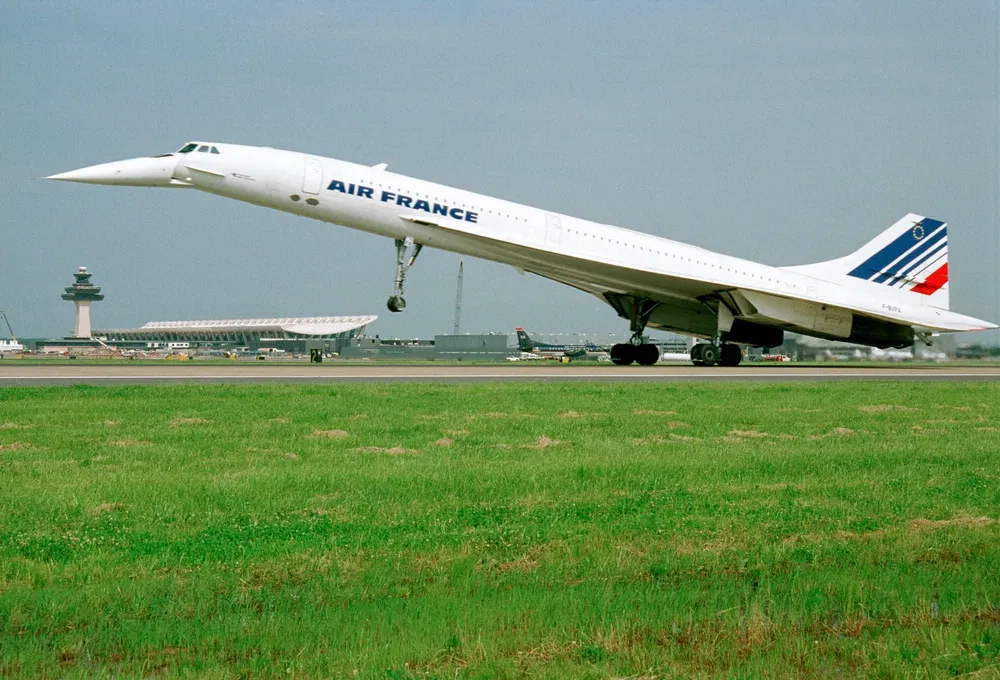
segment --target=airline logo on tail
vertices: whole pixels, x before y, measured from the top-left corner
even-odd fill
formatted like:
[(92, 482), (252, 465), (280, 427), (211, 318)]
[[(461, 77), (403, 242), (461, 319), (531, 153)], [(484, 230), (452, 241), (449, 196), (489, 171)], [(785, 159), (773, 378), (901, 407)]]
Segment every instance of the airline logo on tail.
[(516, 331), (519, 349), (522, 351), (532, 351), (534, 348), (534, 344), (530, 337), (524, 330), (523, 328), (517, 327)]
[(875, 283), (930, 296), (945, 286), (948, 281), (947, 235), (946, 224), (940, 221), (924, 217), (874, 254), (850, 271), (848, 275)]

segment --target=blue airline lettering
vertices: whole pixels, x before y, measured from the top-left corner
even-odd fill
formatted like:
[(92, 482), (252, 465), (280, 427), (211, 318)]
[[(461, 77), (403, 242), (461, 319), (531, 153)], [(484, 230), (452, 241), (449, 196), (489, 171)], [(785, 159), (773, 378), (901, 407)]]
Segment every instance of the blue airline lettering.
[[(446, 204), (432, 203), (422, 199), (418, 199), (405, 195), (383, 190), (380, 194), (380, 202), (393, 203), (399, 206), (423, 211), (428, 213), (450, 217), (454, 219), (474, 223), (478, 223), (478, 213), (455, 207), (450, 207)], [(326, 189), (330, 191), (335, 191), (363, 198), (374, 199), (374, 189), (365, 185), (346, 184), (339, 180), (332, 180)]]

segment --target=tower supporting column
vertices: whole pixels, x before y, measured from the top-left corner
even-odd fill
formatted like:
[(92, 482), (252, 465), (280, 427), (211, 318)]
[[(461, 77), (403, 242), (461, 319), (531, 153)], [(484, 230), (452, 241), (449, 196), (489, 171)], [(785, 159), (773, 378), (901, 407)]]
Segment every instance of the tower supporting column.
[(76, 310), (74, 333), (74, 337), (81, 338), (90, 338), (92, 334), (91, 330), (90, 309), (91, 301), (87, 300), (79, 300), (75, 302)]
[(91, 302), (104, 300), (104, 295), (100, 293), (101, 288), (89, 282), (92, 274), (88, 272), (86, 267), (80, 267), (74, 275), (76, 282), (71, 286), (66, 288), (62, 299), (75, 302), (76, 313), (74, 332), (74, 338), (88, 338), (92, 337), (90, 310)]

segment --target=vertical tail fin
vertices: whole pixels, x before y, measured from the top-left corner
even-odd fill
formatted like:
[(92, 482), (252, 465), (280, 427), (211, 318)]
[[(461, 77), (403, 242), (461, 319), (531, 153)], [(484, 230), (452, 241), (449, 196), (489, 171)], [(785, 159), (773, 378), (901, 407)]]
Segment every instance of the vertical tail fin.
[(523, 328), (518, 327), (516, 330), (518, 341), (518, 346), (521, 352), (529, 352), (533, 350), (534, 346), (533, 342)]
[(830, 261), (790, 268), (835, 282), (841, 275), (900, 291), (907, 291), (918, 296), (926, 296), (925, 303), (944, 309), (949, 308), (948, 277), (948, 244), (946, 223), (919, 215), (909, 214), (862, 247), (850, 255)]

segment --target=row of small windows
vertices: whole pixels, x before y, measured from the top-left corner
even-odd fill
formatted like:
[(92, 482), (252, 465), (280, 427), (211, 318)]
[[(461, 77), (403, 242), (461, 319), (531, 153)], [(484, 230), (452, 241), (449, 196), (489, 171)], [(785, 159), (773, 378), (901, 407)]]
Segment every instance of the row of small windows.
[[(519, 221), (527, 222), (528, 218), (523, 218), (515, 214), (497, 212), (487, 209), (486, 214), (495, 214), (501, 217), (505, 217)], [(567, 229), (568, 232), (602, 241), (612, 242), (612, 238), (599, 237), (593, 234), (584, 233), (577, 230)], [(739, 273), (770, 282), (775, 283), (778, 281), (770, 277), (759, 277), (755, 274), (740, 271), (727, 267), (726, 271)], [(691, 259), (688, 257), (681, 257), (680, 259), (721, 270), (722, 266)], [(678, 257), (676, 254), (664, 253), (658, 250), (649, 249), (648, 252), (660, 255), (669, 255), (675, 259)], [(477, 207), (461, 203), (457, 206), (466, 209), (474, 209), (482, 213), (482, 209)], [(384, 186), (377, 182), (377, 186), (390, 190), (399, 192), (404, 191), (398, 187)], [(419, 193), (415, 193), (415, 197), (431, 200), (430, 195), (424, 195)], [(636, 244), (630, 244), (625, 242), (626, 247), (636, 248)], [(648, 251), (645, 247), (639, 246), (638, 249), (642, 251)], [(614, 243), (618, 245), (622, 245), (621, 240), (615, 240)], [(440, 199), (436, 196), (432, 200), (437, 201)], [(792, 288), (798, 288), (793, 283)]]
[[(722, 269), (722, 266), (701, 261), (702, 260), (693, 260), (689, 257), (679, 257), (672, 253), (665, 253), (658, 250), (648, 249), (649, 253), (654, 253), (658, 255), (668, 255), (673, 258), (684, 260), (708, 267)], [(568, 229), (567, 232), (598, 240), (622, 245), (620, 240), (612, 241), (611, 237), (606, 238), (583, 232), (578, 230)], [(745, 271), (734, 270), (726, 266), (726, 271), (740, 273), (764, 280), (771, 282), (778, 282), (770, 277), (757, 276), (756, 274), (749, 274)], [(626, 243), (624, 245), (636, 249), (637, 245)], [(642, 251), (647, 251), (645, 247), (639, 246), (638, 249)], [(793, 283), (792, 288), (798, 288)]]

